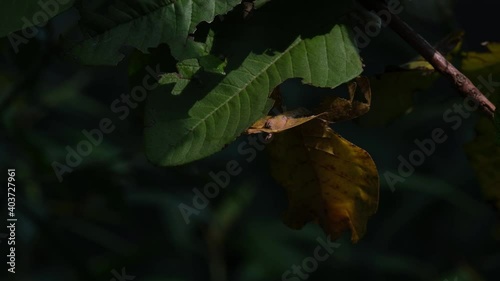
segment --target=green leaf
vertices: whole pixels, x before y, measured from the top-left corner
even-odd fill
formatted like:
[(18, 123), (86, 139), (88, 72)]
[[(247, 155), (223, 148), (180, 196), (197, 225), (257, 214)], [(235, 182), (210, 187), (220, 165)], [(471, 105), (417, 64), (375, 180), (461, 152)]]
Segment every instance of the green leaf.
[(176, 66), (178, 73), (168, 73), (161, 76), (159, 83), (163, 85), (170, 84), (175, 84), (172, 90), (172, 95), (179, 95), (189, 84), (192, 78), (196, 78), (197, 73), (202, 70), (213, 73), (225, 75), (225, 68), (228, 63), (210, 54), (213, 46), (214, 35), (213, 31), (210, 31), (207, 37), (206, 43), (204, 43), (204, 50), (199, 58), (193, 58), (184, 60), (176, 64)]
[(71, 54), (77, 57), (84, 64), (98, 65), (100, 64), (115, 65), (125, 57), (120, 51), (121, 47), (128, 46), (136, 48), (145, 53), (151, 48), (155, 47), (162, 43), (168, 44), (174, 57), (179, 60), (197, 56), (204, 53), (205, 44), (196, 42), (188, 38), (196, 29), (197, 25), (202, 22), (211, 22), (215, 16), (227, 13), (242, 1), (240, 0), (121, 0), (110, 6), (107, 14), (99, 14), (95, 12), (86, 11), (81, 17), (92, 23), (101, 22), (98, 27), (92, 26), (92, 30), (99, 29), (97, 34), (72, 47)]
[(475, 171), (483, 192), (485, 199), (494, 203), (497, 209), (500, 209), (500, 189), (498, 188), (500, 184), (500, 173), (498, 173), (498, 167), (500, 167), (500, 147), (495, 142), (496, 133), (494, 124), (486, 117), (480, 118), (476, 127), (476, 137), (473, 141), (466, 144), (465, 149), (470, 163)]
[(490, 43), (485, 46), (487, 50), (486, 52), (471, 52), (465, 53), (462, 67), (465, 75), (472, 79), (479, 88), (497, 108), (493, 122), (484, 115), (479, 119), (475, 128), (477, 133), (476, 138), (465, 146), (465, 150), (469, 159), (469, 161), (476, 173), (486, 200), (493, 202), (498, 210), (500, 207), (500, 190), (498, 187), (500, 183), (500, 173), (497, 172), (500, 165), (500, 147), (499, 143), (500, 135), (499, 113), (500, 97), (498, 93), (498, 77), (500, 77), (500, 43)]
[[(330, 20), (329, 27), (322, 23), (322, 30), (309, 22), (287, 22), (287, 29), (276, 26), (265, 26), (258, 32), (240, 39), (241, 44), (236, 49), (241, 50), (241, 64), (235, 59), (228, 59), (228, 75), (204, 80), (209, 82), (196, 91), (196, 86), (191, 84), (184, 90), (188, 93), (177, 96), (166, 94), (164, 88), (150, 95), (147, 107), (145, 136), (146, 154), (153, 163), (164, 166), (179, 165), (208, 156), (218, 151), (238, 136), (258, 119), (264, 116), (270, 109), (272, 102), (267, 96), (277, 86), (289, 78), (302, 78), (304, 83), (322, 87), (335, 87), (354, 78), (362, 72), (362, 64), (349, 29), (344, 25), (331, 23), (331, 18), (325, 17)], [(267, 48), (252, 47), (249, 53), (241, 49), (257, 39)], [(297, 32), (285, 34), (284, 30), (292, 30), (297, 27), (301, 32), (297, 37)], [(295, 33), (295, 39), (289, 35)], [(328, 28), (324, 33), (317, 33)]]
[(413, 106), (414, 94), (418, 92), (427, 90), (440, 76), (436, 73), (429, 73), (416, 68), (415, 70), (407, 70), (387, 72), (383, 74), (370, 78), (371, 89), (373, 93), (371, 107), (367, 114), (360, 117), (360, 123), (365, 126), (383, 126), (408, 113)]
[(174, 86), (171, 93), (174, 95), (180, 95), (189, 84), (194, 77), (195, 79), (197, 73), (202, 70), (213, 73), (218, 74), (225, 75), (224, 68), (226, 64), (225, 62), (217, 58), (212, 55), (207, 55), (196, 59), (194, 58), (185, 60), (177, 64), (178, 73), (169, 73), (165, 74), (160, 77), (159, 83), (163, 85), (174, 84)]
[(4, 37), (13, 32), (36, 25), (40, 25), (45, 23), (53, 17), (69, 8), (73, 5), (74, 0), (43, 0), (39, 1), (33, 0), (2, 0), (2, 7), (0, 10), (0, 37)]

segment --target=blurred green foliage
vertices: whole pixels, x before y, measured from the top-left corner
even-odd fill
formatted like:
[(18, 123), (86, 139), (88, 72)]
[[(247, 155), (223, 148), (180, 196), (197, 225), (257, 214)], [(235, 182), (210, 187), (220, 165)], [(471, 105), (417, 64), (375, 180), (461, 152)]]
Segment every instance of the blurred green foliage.
[[(163, 72), (175, 72), (166, 66), (172, 61), (167, 47), (163, 45), (152, 51), (152, 55), (134, 55), (129, 61), (138, 64), (134, 73), (126, 60), (117, 67), (82, 67), (61, 58), (59, 37), (63, 27), (75, 22), (76, 14), (58, 16), (15, 54), (7, 37), (0, 41), (0, 165), (2, 169), (15, 168), (17, 172), (17, 280), (57, 281), (61, 280), (113, 280), (113, 270), (135, 276), (134, 280), (149, 281), (226, 280), (281, 280), (283, 273), (312, 255), (317, 244), (316, 239), (325, 235), (318, 226), (310, 225), (299, 231), (288, 229), (281, 221), (281, 214), (287, 205), (284, 192), (270, 177), (265, 152), (258, 152), (256, 159), (249, 163), (238, 152), (238, 146), (247, 140), (242, 137), (220, 152), (205, 159), (175, 168), (158, 168), (149, 163), (144, 156), (143, 137), (144, 102), (131, 110), (128, 118), (121, 120), (110, 108), (112, 103), (138, 83), (142, 66), (161, 62)], [(431, 280), (470, 281), (497, 280), (500, 273), (500, 231), (497, 211), (483, 198), (477, 178), (463, 150), (463, 145), (473, 139), (477, 116), (472, 116), (456, 131), (448, 130), (449, 140), (392, 193), (383, 180), (378, 213), (369, 221), (367, 233), (358, 244), (352, 245), (347, 234), (337, 241), (342, 245), (309, 276), (309, 280)], [(453, 104), (461, 100), (447, 82), (440, 78), (435, 85), (413, 96), (413, 111), (385, 127), (361, 128), (354, 121), (334, 127), (345, 137), (371, 153), (381, 173), (397, 169), (397, 157), (414, 149), (413, 139), (427, 137), (435, 127), (446, 127), (441, 114)], [(476, 1), (471, 9), (471, 1), (456, 1), (454, 6), (442, 6), (442, 2), (428, 0), (414, 11), (410, 6), (402, 16), (432, 41), (437, 41), (457, 27), (466, 27), (465, 47), (473, 49), (483, 40), (500, 41), (495, 25), (474, 18), (497, 17), (489, 1)], [(202, 187), (211, 180), (209, 171), (222, 171), (229, 160), (239, 161), (243, 170), (207, 207), (186, 224), (178, 209), (179, 203), (190, 203), (194, 195), (192, 189)], [(389, 64), (400, 65), (416, 55), (389, 31), (385, 30), (362, 52), (367, 74), (378, 74)], [(110, 118), (116, 127), (71, 173), (64, 174), (63, 181), (59, 182), (51, 166), (54, 161), (63, 162), (67, 154), (66, 146), (74, 147), (85, 138), (81, 131), (96, 129), (103, 118)], [(325, 95), (325, 91), (290, 80), (281, 87), (288, 106), (306, 104)], [(0, 245), (4, 258), (7, 245), (3, 239)]]

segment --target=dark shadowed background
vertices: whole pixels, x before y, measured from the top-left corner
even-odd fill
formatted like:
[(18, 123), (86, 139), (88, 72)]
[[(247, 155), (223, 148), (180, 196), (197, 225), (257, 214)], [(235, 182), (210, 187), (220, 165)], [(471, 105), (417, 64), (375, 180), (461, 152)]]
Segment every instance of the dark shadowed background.
[[(151, 165), (143, 155), (143, 102), (123, 120), (111, 108), (112, 103), (144, 76), (134, 65), (150, 59), (168, 61), (168, 48), (162, 45), (149, 56), (136, 53), (117, 67), (84, 67), (60, 58), (60, 34), (71, 38), (69, 27), (77, 21), (78, 14), (71, 10), (57, 17), (15, 55), (7, 38), (0, 40), (0, 168), (16, 168), (17, 198), (16, 276), (7, 280), (64, 281), (68, 280), (109, 281), (126, 271), (128, 280), (146, 281), (231, 280), (282, 280), (282, 274), (313, 254), (318, 238), (325, 239), (325, 233), (316, 225), (309, 225), (300, 230), (291, 230), (282, 223), (280, 217), (287, 205), (285, 191), (270, 177), (266, 151), (257, 151), (254, 161), (247, 161), (249, 154), (238, 153), (238, 146), (248, 141), (248, 136), (242, 136), (222, 151), (206, 159), (178, 167), (160, 168)], [(476, 116), (470, 118), (455, 132), (443, 120), (442, 113), (461, 98), (442, 78), (428, 90), (417, 93), (416, 104), (411, 113), (383, 127), (365, 128), (351, 121), (333, 126), (343, 136), (369, 152), (377, 164), (381, 178), (379, 211), (369, 221), (366, 236), (353, 246), (348, 233), (336, 242), (341, 244), (326, 261), (320, 262), (317, 270), (308, 274), (308, 280), (446, 280), (469, 281), (500, 280), (500, 231), (497, 211), (483, 199), (477, 178), (463, 150), (463, 145), (473, 139)], [(425, 1), (409, 1), (401, 16), (433, 44), (459, 28), (465, 31), (464, 50), (479, 50), (483, 41), (500, 42), (498, 27), (498, 3), (491, 1)], [(417, 54), (390, 30), (385, 30), (361, 52), (368, 76), (383, 72), (386, 66), (403, 64)], [(392, 192), (383, 177), (384, 172), (397, 170), (399, 154), (407, 156), (415, 147), (414, 140), (428, 138), (434, 128), (444, 128), (450, 138), (403, 183), (399, 183)], [(229, 161), (238, 161), (243, 173), (230, 179), (229, 185), (187, 224), (179, 210), (179, 203), (192, 204), (194, 188), (201, 188), (212, 180), (209, 173), (223, 171)], [(81, 131), (96, 129), (103, 118), (109, 118), (116, 127), (69, 173), (65, 173), (60, 183), (52, 167), (54, 161), (64, 163), (68, 147), (75, 148), (85, 137)], [(323, 93), (292, 79), (281, 87), (288, 107), (318, 99)], [(2, 258), (6, 261), (7, 239), (1, 239)]]

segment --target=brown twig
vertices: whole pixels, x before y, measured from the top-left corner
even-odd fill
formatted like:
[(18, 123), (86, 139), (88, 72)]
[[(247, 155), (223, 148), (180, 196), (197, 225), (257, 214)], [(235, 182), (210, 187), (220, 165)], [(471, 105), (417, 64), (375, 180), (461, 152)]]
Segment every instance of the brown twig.
[(488, 117), (493, 118), (496, 109), (494, 104), (462, 73), (457, 69), (440, 53), (421, 36), (416, 32), (405, 22), (398, 16), (390, 12), (385, 4), (377, 0), (360, 0), (359, 2), (366, 8), (370, 10), (382, 11), (383, 10), (389, 12), (391, 16), (388, 26), (392, 29), (427, 60), (434, 68), (436, 70), (449, 79), (463, 96), (468, 97), (478, 104), (481, 109)]

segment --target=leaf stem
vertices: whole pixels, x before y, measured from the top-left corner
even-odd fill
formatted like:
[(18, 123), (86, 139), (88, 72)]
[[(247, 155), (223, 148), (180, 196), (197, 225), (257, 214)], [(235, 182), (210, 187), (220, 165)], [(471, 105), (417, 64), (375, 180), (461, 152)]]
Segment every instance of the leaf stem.
[(381, 11), (383, 10), (389, 12), (391, 16), (388, 25), (392, 29), (412, 47), (422, 55), (434, 68), (436, 70), (449, 79), (457, 89), (464, 97), (468, 97), (478, 104), (481, 109), (488, 117), (493, 119), (496, 108), (494, 104), (461, 72), (456, 68), (440, 53), (419, 34), (412, 29), (408, 24), (401, 19), (398, 15), (391, 13), (385, 4), (377, 0), (360, 0), (359, 2), (366, 8), (369, 10)]

